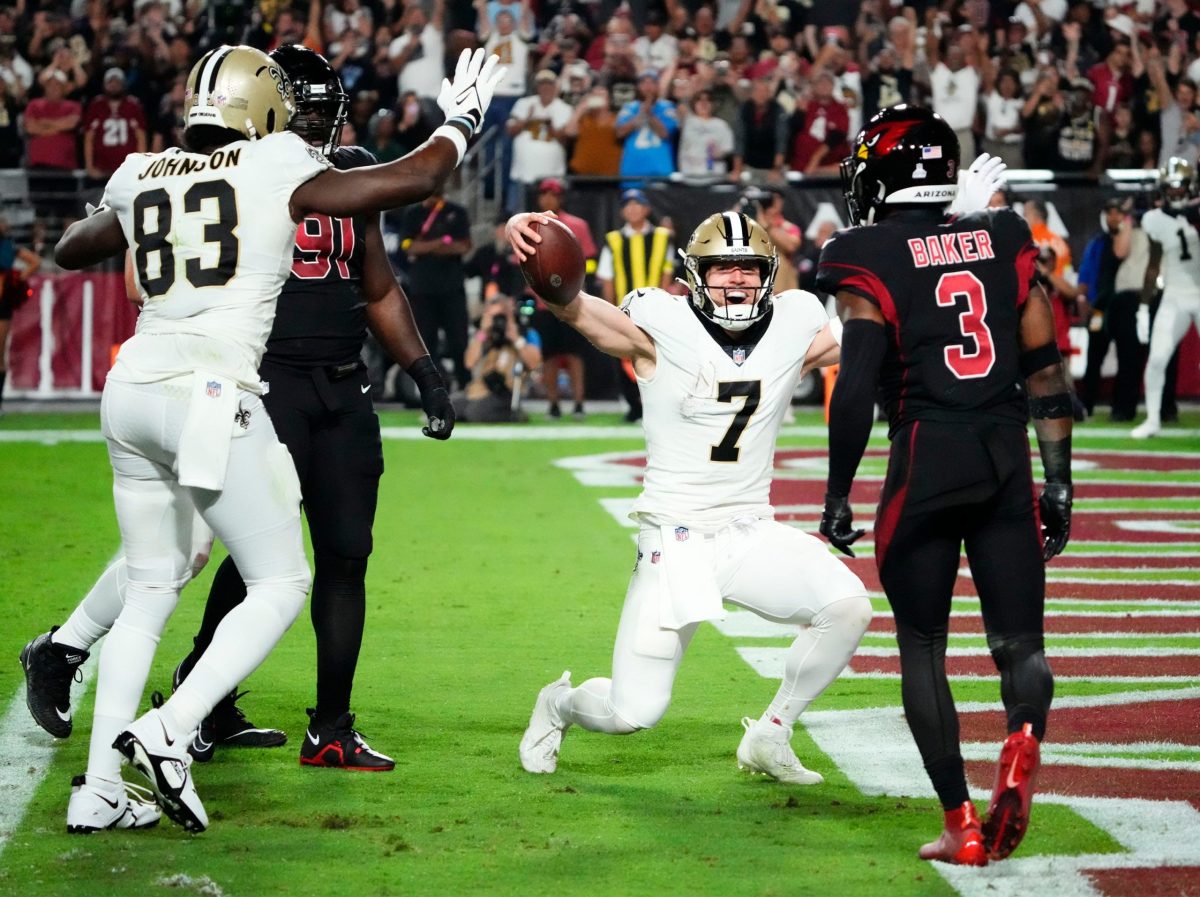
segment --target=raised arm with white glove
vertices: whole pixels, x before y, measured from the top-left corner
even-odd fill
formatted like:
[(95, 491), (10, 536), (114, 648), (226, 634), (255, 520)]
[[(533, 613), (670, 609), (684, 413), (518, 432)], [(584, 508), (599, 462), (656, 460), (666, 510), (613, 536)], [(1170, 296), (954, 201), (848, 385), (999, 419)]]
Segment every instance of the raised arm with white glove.
[(984, 153), (979, 155), (967, 170), (960, 168), (958, 180), (958, 191), (954, 200), (947, 209), (948, 214), (960, 216), (980, 211), (987, 208), (993, 194), (1002, 188), (1005, 181), (1006, 163), (1000, 158)]
[[(482, 126), (484, 115), (491, 102), (497, 85), (505, 76), (507, 69), (499, 64), (499, 57), (481, 48), (473, 51), (464, 49), (458, 60), (453, 80), (444, 79), (437, 100), (439, 106), (446, 116), (446, 125), (458, 124), (467, 130), (468, 139), (477, 136)], [(466, 141), (454, 140), (459, 152), (460, 163), (466, 149)]]

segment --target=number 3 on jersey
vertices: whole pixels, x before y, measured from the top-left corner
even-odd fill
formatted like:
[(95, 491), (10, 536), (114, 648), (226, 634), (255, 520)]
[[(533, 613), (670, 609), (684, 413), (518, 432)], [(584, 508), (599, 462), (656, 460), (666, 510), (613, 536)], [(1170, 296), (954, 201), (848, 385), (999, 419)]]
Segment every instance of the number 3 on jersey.
[(967, 299), (967, 308), (959, 314), (959, 326), (962, 335), (973, 344), (974, 348), (970, 351), (961, 345), (946, 346), (944, 350), (945, 365), (958, 379), (974, 379), (986, 376), (991, 370), (995, 361), (992, 334), (986, 323), (987, 301), (983, 283), (969, 270), (943, 274), (936, 289), (936, 302), (939, 307), (956, 307), (960, 296)]
[(355, 252), (355, 235), (352, 218), (332, 218), (326, 215), (314, 214), (305, 218), (297, 229), (292, 270), (295, 277), (302, 279), (323, 279), (329, 275), (335, 263), (341, 279), (350, 279), (350, 271), (348, 262)]

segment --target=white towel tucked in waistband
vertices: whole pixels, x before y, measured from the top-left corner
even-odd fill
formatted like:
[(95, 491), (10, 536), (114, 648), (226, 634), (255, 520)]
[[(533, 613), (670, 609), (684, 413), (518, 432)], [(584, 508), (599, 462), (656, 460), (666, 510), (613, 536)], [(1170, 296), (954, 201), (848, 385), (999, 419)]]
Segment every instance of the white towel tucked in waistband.
[(180, 485), (216, 491), (223, 489), (238, 404), (238, 387), (236, 381), (211, 373), (198, 371), (193, 374), (189, 394), (188, 410), (176, 455), (176, 471)]
[(676, 630), (692, 623), (724, 617), (722, 598), (716, 580), (711, 550), (706, 546), (703, 534), (680, 526), (661, 526), (662, 554), (660, 569), (663, 596), (660, 611), (660, 624), (662, 628)]

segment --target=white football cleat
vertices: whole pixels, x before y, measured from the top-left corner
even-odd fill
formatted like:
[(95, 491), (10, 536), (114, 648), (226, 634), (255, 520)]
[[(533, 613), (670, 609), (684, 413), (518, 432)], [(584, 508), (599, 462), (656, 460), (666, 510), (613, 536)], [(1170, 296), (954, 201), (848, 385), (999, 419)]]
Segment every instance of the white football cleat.
[(1158, 435), (1161, 430), (1161, 426), (1159, 422), (1148, 419), (1130, 431), (1130, 436), (1134, 439), (1141, 440), (1151, 438)]
[(519, 752), (521, 763), (525, 770), (532, 773), (553, 773), (556, 769), (558, 756), (563, 736), (569, 724), (563, 722), (554, 708), (554, 699), (571, 687), (569, 671), (565, 671), (561, 677), (547, 685), (539, 692), (528, 726), (520, 743)]
[(100, 830), (149, 828), (158, 824), (162, 814), (148, 789), (127, 783), (115, 783), (80, 774), (72, 779), (72, 790), (67, 813), (67, 831), (72, 834), (89, 834)]
[(190, 770), (193, 759), (187, 750), (192, 733), (172, 738), (163, 722), (160, 710), (154, 709), (143, 715), (118, 735), (112, 746), (149, 780), (149, 784), (165, 814), (190, 832), (203, 832), (208, 823), (207, 814), (195, 789)]
[(789, 743), (793, 730), (780, 724), (744, 717), (741, 722), (746, 731), (738, 747), (736, 754), (739, 768), (765, 774), (781, 782), (802, 785), (821, 784), (824, 776), (804, 768)]

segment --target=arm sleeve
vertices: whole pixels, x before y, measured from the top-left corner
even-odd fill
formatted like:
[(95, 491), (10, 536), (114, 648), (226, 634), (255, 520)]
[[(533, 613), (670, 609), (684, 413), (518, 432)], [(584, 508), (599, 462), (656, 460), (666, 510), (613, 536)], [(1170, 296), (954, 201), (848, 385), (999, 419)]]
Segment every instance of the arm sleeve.
[(830, 406), (829, 437), (829, 468), (827, 492), (832, 495), (847, 496), (868, 441), (874, 418), (875, 398), (880, 369), (886, 350), (885, 328), (872, 321), (856, 319), (845, 323), (842, 337), (840, 366)]

